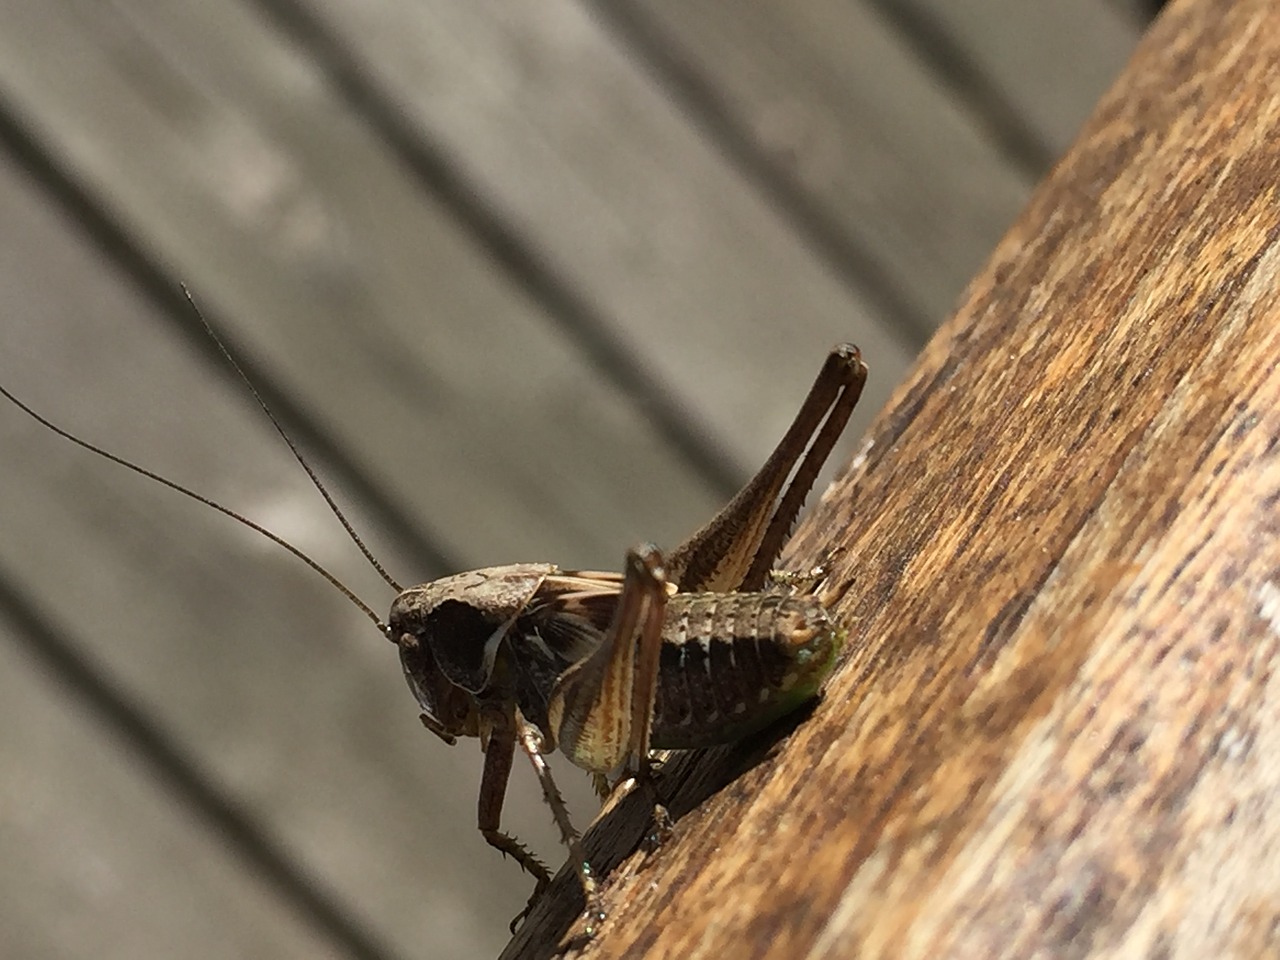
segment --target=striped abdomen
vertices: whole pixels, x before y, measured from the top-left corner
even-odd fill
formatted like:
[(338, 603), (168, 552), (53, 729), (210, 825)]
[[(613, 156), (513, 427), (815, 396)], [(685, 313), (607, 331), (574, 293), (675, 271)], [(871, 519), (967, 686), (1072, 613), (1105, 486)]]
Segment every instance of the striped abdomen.
[(832, 667), (842, 636), (824, 608), (814, 598), (779, 594), (675, 594), (667, 605), (650, 743), (656, 749), (686, 749), (731, 742), (762, 728), (815, 696)]

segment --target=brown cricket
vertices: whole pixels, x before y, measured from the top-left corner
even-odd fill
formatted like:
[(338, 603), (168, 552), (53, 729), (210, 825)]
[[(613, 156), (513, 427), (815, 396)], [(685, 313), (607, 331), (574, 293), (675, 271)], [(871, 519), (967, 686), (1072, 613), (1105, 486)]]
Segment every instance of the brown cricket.
[[(451, 745), (460, 737), (478, 737), (485, 759), (478, 806), (479, 829), (488, 843), (513, 858), (535, 878), (535, 890), (518, 923), (550, 882), (550, 871), (525, 845), (501, 829), (501, 811), (517, 744), (530, 759), (583, 886), (591, 932), (602, 915), (594, 876), (543, 756), (556, 749), (593, 776), (602, 795), (632, 777), (648, 785), (651, 750), (706, 747), (734, 741), (765, 727), (817, 695), (832, 668), (844, 634), (818, 599), (773, 568), (809, 491), (858, 402), (868, 372), (856, 347), (844, 343), (831, 351), (791, 426), (762, 468), (709, 523), (667, 554), (648, 543), (627, 551), (623, 573), (569, 571), (548, 563), (516, 564), (471, 571), (403, 590), (375, 560), (253, 387), (248, 386), (361, 551), (397, 593), (385, 623), (335, 577), (282, 538), (219, 504), (54, 426), (0, 385), (0, 393), (48, 428), (79, 445), (233, 517), (297, 555), (355, 603), (396, 647), (426, 728)], [(665, 830), (667, 813), (655, 800), (655, 818)]]

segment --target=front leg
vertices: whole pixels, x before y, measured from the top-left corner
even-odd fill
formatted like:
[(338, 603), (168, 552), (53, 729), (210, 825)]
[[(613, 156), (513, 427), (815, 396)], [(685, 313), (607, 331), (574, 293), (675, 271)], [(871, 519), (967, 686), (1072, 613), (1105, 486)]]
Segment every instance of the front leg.
[[(586, 932), (588, 937), (593, 936), (597, 925), (606, 917), (600, 904), (598, 890), (590, 864), (587, 860), (577, 831), (573, 828), (567, 807), (552, 777), (544, 756), (545, 748), (544, 738), (535, 726), (524, 719), (517, 710), (517, 722), (519, 742), (533, 765), (546, 799), (578, 875), (584, 896), (587, 921)], [(541, 883), (535, 892), (524, 912), (513, 921), (512, 928), (526, 914), (540, 894), (546, 883)]]
[(549, 870), (523, 843), (500, 829), (501, 814), (513, 761), (516, 734), (510, 717), (495, 721), (485, 744), (485, 760), (478, 802), (478, 824), (485, 841), (505, 855), (510, 855), (527, 872), (535, 878), (535, 887), (524, 909), (511, 922), (512, 932), (548, 886), (551, 878)]

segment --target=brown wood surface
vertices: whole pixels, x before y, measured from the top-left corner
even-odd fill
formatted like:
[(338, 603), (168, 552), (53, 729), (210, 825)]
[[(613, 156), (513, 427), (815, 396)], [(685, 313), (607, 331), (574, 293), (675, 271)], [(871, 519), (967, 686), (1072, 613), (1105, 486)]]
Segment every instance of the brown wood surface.
[[(587, 841), (604, 879), (609, 921), (582, 954), (597, 957), (1274, 957), (1280, 954), (1280, 287), (1280, 10), (1272, 3), (1186, 0), (1159, 20), (1070, 153), (1043, 185), (870, 433), (860, 454), (793, 541), (792, 562), (805, 564), (839, 547), (831, 590), (852, 636), (846, 657), (813, 715), (774, 745), (762, 742), (676, 763), (664, 781), (678, 819), (674, 837), (656, 853), (633, 853), (648, 814), (638, 797), (607, 813)], [(504, 955), (548, 956), (580, 904), (566, 875)]]

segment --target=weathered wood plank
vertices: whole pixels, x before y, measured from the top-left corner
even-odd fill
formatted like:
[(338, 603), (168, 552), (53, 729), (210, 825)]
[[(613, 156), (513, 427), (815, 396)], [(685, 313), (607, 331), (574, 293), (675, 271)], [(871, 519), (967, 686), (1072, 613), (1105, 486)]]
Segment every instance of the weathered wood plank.
[[(591, 956), (769, 957), (1106, 956), (1274, 956), (1280, 947), (1280, 771), (1280, 528), (1280, 223), (1280, 12), (1270, 2), (1185, 1), (1163, 15), (1074, 147), (1036, 196), (874, 429), (857, 461), (798, 534), (791, 557), (806, 562), (840, 547), (829, 594), (852, 633), (848, 656), (814, 715), (769, 756), (767, 744), (676, 769), (667, 783), (681, 812), (674, 839), (653, 857), (634, 857), (605, 878), (608, 920)], [(565, 900), (549, 899), (506, 955), (545, 956), (580, 904), (566, 876)], [(602, 867), (624, 853), (643, 827), (645, 811), (632, 804), (588, 839)]]
[[(399, 956), (416, 956), (425, 942), (452, 956), (492, 956), (505, 938), (506, 923), (528, 895), (528, 882), (486, 849), (473, 827), (480, 758), (475, 748), (449, 751), (420, 729), (393, 650), (356, 612), (295, 561), (250, 532), (65, 444), (6, 405), (0, 419), (5, 464), (0, 473), (0, 564), (11, 587), (49, 614), (92, 668), (130, 700), (291, 863), (299, 881), (314, 885)], [(0, 273), (7, 303), (2, 374), (5, 384), (67, 426), (242, 509), (289, 537), (381, 606), (389, 591), (378, 588), (241, 389), (214, 373), (97, 254), (54, 215), (45, 198), (5, 164), (0, 169)], [(509, 822), (542, 850), (559, 850), (531, 776), (515, 778)], [(166, 900), (102, 902), (100, 919), (166, 930)], [(174, 898), (199, 901), (206, 874), (223, 869), (192, 862), (189, 871), (162, 860), (151, 867), (172, 886)], [(102, 807), (100, 825), (125, 837), (143, 827), (114, 807)], [(133, 777), (145, 776), (139, 762), (99, 749)], [(5, 749), (22, 748), (21, 726), (5, 725)], [(83, 707), (64, 690), (55, 710), (75, 712)], [(157, 847), (139, 837), (138, 871)], [(195, 845), (170, 856), (208, 857), (208, 849)], [(270, 938), (245, 955), (277, 955)], [(46, 902), (45, 917), (59, 917), (58, 904)]]
[[(714, 140), (757, 174), (765, 191), (772, 191), (834, 268), (874, 293), (884, 323), (894, 325), (920, 345), (953, 307), (959, 293), (1024, 203), (1038, 175), (1001, 154), (955, 92), (941, 85), (925, 60), (870, 4), (807, 0), (788, 4), (667, 1), (654, 3), (596, 3), (596, 9), (647, 56), (658, 61), (654, 71)], [(896, 382), (896, 369), (878, 372)]]
[(171, 956), (210, 958), (249, 956), (337, 958), (345, 954), (279, 898), (276, 891), (244, 870), (244, 866), (192, 811), (175, 807), (163, 790), (141, 773), (138, 761), (91, 715), (68, 705), (66, 693), (7, 636), (14, 627), (5, 619), (0, 621), (0, 735), (0, 762), (5, 772), (0, 791), (0, 952), (14, 958), (92, 957), (114, 960)]
[[(170, 273), (181, 278), (272, 382), (297, 399), (420, 529), (429, 531), (459, 566), (548, 557), (583, 565), (617, 564), (620, 546), (644, 537), (674, 540), (699, 522), (721, 499), (628, 398), (589, 366), (570, 337), (491, 263), (441, 205), (427, 196), (306, 59), (263, 22), (235, 4), (208, 5), (55, 3), (9, 5), (0, 34), (0, 86), (9, 102), (117, 222)], [(654, 492), (641, 498), (617, 492), (644, 487)]]
[(671, 394), (744, 476), (760, 462), (791, 417), (792, 384), (807, 382), (815, 355), (841, 340), (862, 337), (886, 376), (869, 388), (869, 409), (879, 404), (913, 352), (894, 332), (880, 329), (861, 295), (827, 267), (664, 94), (593, 16), (576, 1), (406, 4), (395, 0), (318, 0), (308, 6), (417, 131), (420, 141), (465, 171), (464, 179), (536, 251), (544, 265), (586, 300), (609, 337)]
[[(1059, 3), (1029, 4), (1015, 0), (976, 0), (960, 4), (939, 0), (879, 0), (875, 5), (910, 35), (924, 33), (916, 42), (938, 44), (940, 55), (959, 61), (948, 68), (969, 78), (980, 78), (981, 95), (994, 102), (977, 108), (998, 125), (1007, 119), (1016, 125), (1042, 158), (1052, 161), (1066, 151), (1095, 104), (1127, 61), (1142, 31), (1142, 21), (1105, 0)], [(998, 140), (1002, 135), (992, 128), (991, 136)]]

